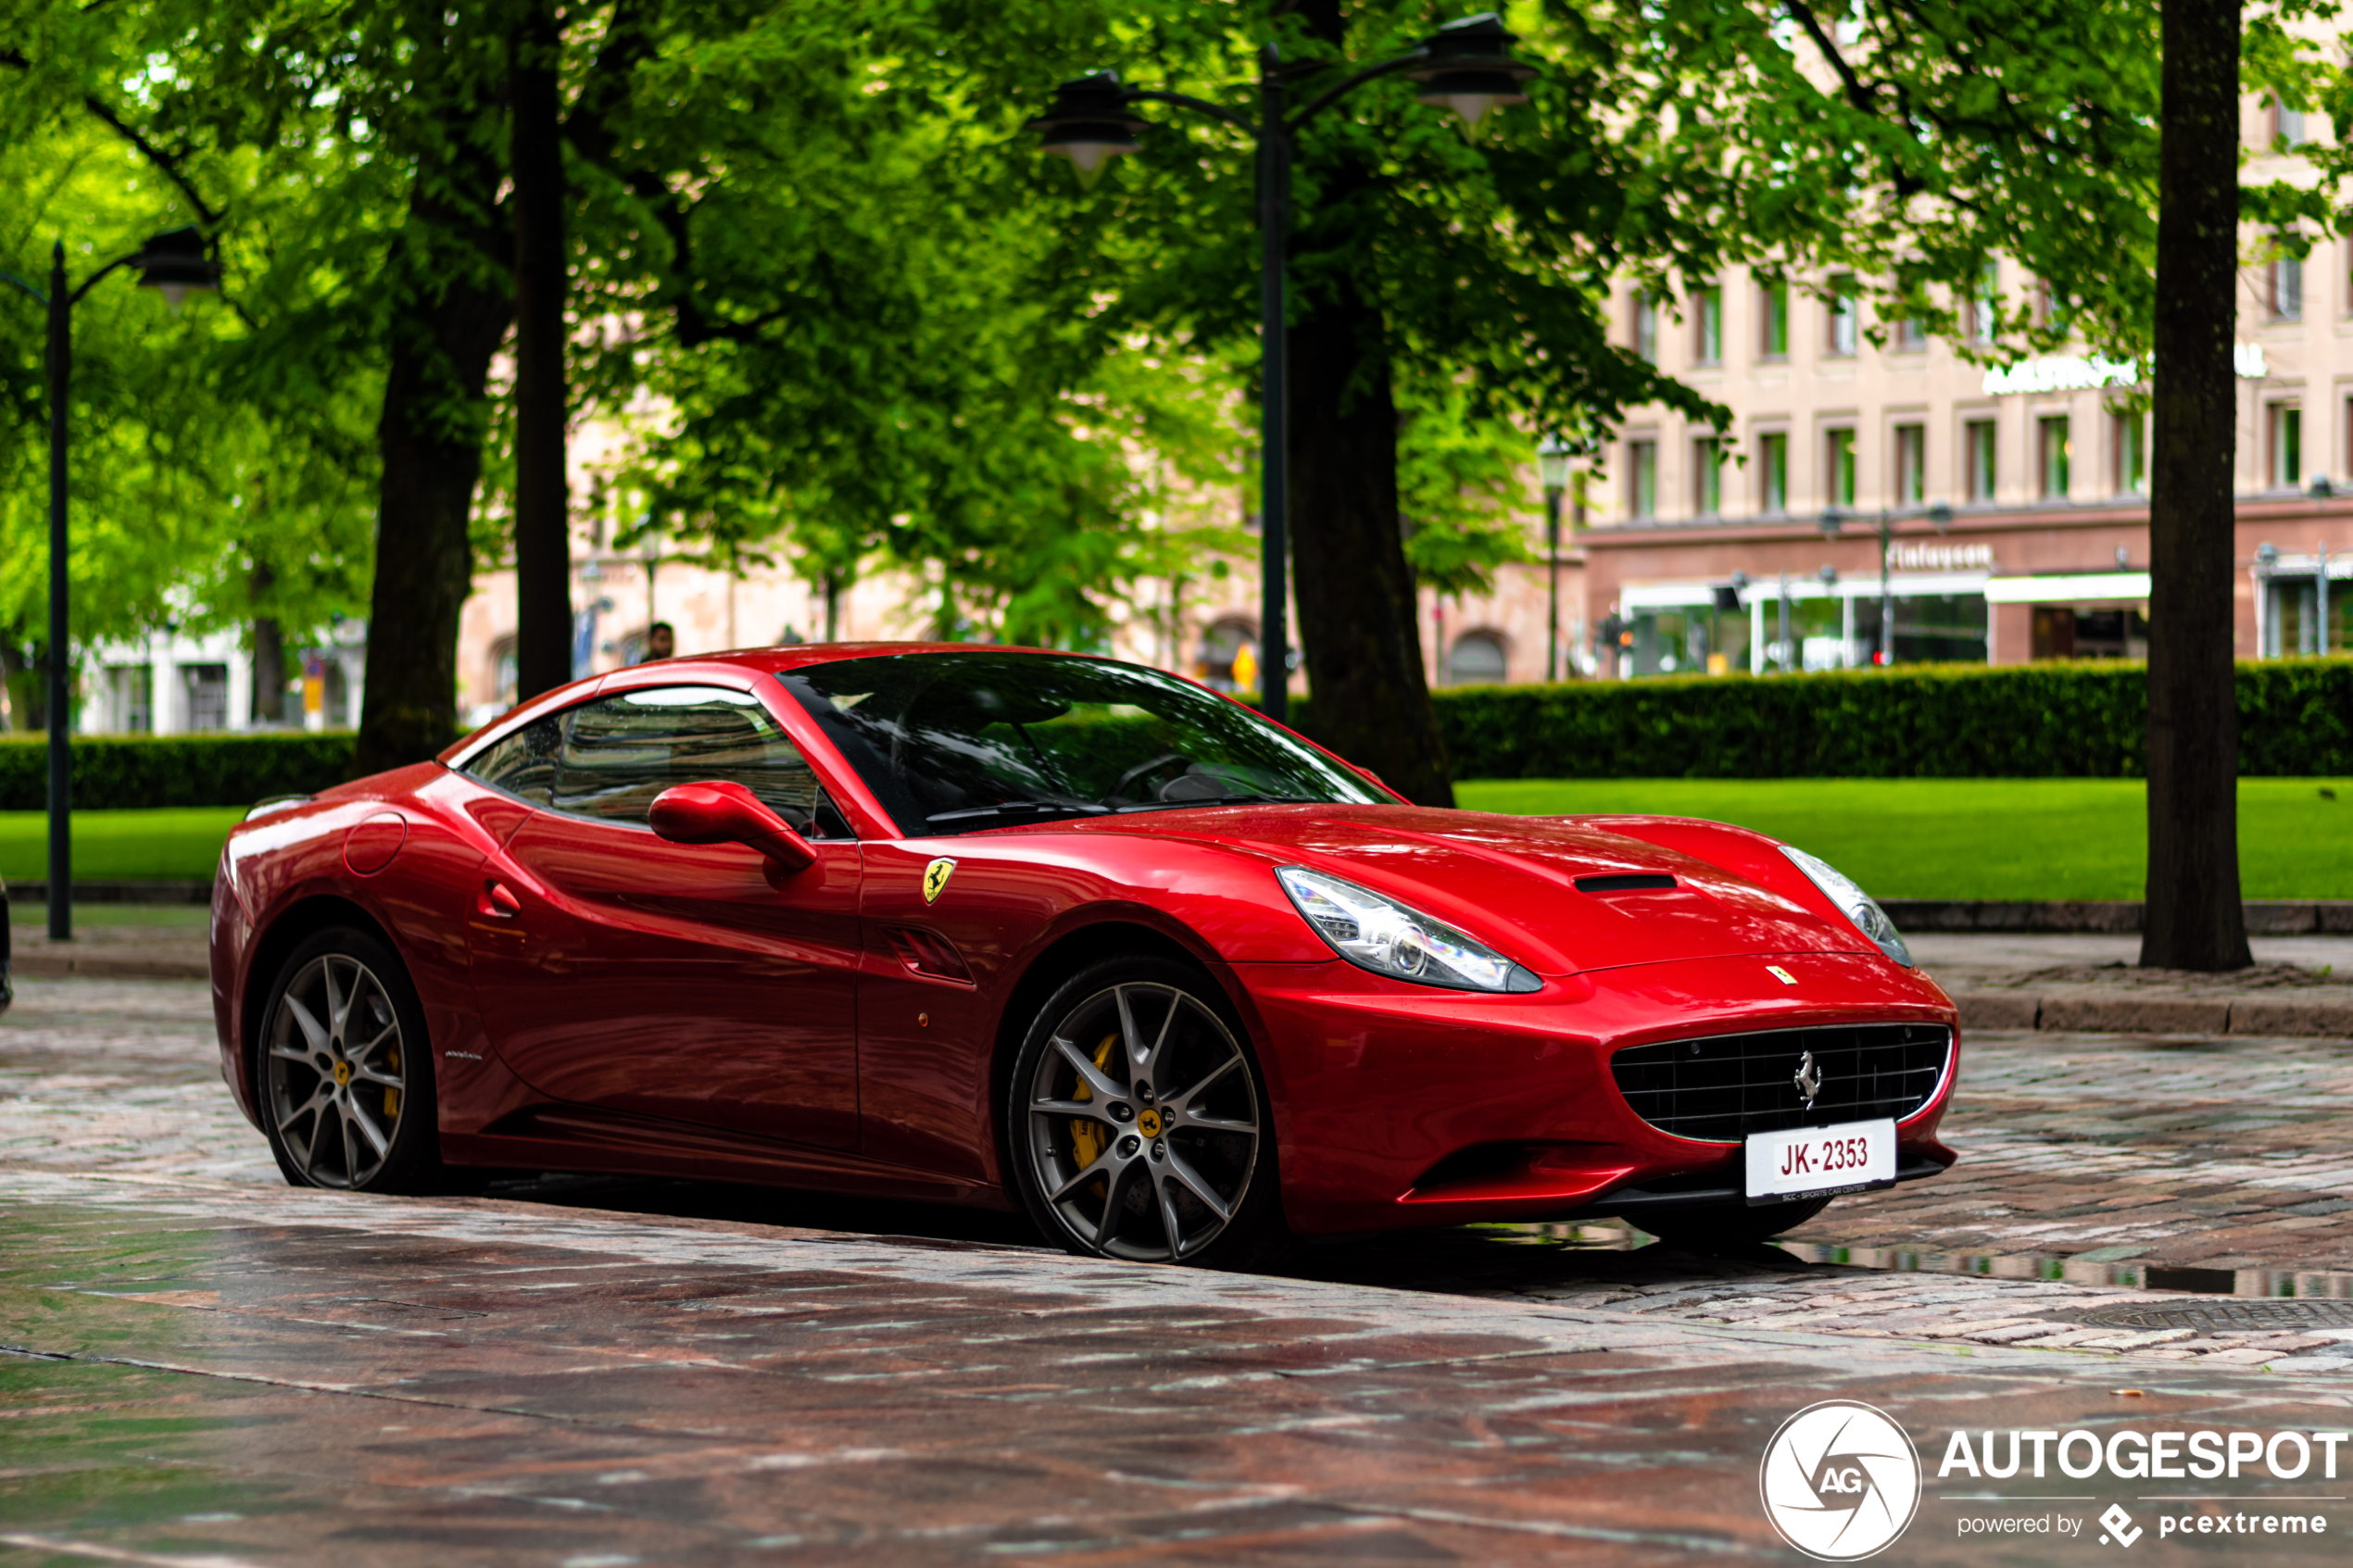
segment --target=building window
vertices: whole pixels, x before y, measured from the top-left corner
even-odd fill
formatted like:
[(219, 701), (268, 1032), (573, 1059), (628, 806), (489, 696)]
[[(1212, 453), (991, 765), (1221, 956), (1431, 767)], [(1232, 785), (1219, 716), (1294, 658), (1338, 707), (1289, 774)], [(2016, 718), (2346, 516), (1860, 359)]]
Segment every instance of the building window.
[(1768, 359), (1786, 359), (1789, 350), (1789, 293), (1785, 282), (1766, 284), (1762, 291), (1761, 307), (1761, 355)]
[(2145, 495), (2147, 489), (2146, 426), (2143, 416), (2120, 410), (2113, 415), (2114, 489), (2118, 495)]
[(2301, 428), (2300, 407), (2283, 403), (2271, 408), (2270, 451), (2271, 486), (2276, 489), (2296, 488), (2301, 483)]
[(2273, 261), (2270, 269), (2271, 307), (2274, 319), (2284, 320), (2301, 320), (2303, 312), (2303, 263), (2300, 257), (2283, 255)]
[(1698, 290), (1695, 298), (1697, 364), (1712, 366), (1722, 362), (1722, 292), (1719, 286), (1710, 285)]
[(191, 664), (179, 667), (182, 686), (180, 718), (182, 728), (192, 731), (224, 730), (228, 724), (228, 671), (226, 664)]
[(1969, 335), (1973, 341), (1981, 344), (1991, 343), (1995, 334), (1996, 304), (1998, 300), (1998, 263), (1988, 261), (1983, 268), (1979, 289), (1969, 304), (1968, 311)]
[(1718, 436), (1696, 437), (1693, 443), (1694, 509), (1698, 516), (1715, 516), (1721, 512), (1721, 481), (1722, 442)]
[(2284, 141), (2291, 147), (2301, 145), (2309, 140), (2307, 129), (2307, 118), (2304, 111), (2275, 103), (2272, 109), (2272, 128), (2274, 136)]
[(1655, 441), (1643, 440), (1628, 443), (1630, 513), (1634, 519), (1648, 520), (1655, 517), (1657, 484), (1657, 445)]
[(2068, 416), (2045, 416), (2037, 420), (2037, 429), (2041, 482), (2040, 494), (2044, 498), (2065, 499), (2070, 492), (2070, 443)]
[(1831, 506), (1851, 507), (1855, 504), (1856, 488), (1856, 432), (1850, 428), (1830, 430), (1827, 433), (1827, 503)]
[(1761, 486), (1761, 511), (1770, 514), (1786, 512), (1788, 489), (1788, 436), (1786, 433), (1770, 433), (1759, 437), (1759, 472)]
[(1967, 498), (1970, 501), (1990, 504), (1995, 500), (1997, 473), (1995, 459), (1995, 423), (1989, 419), (1966, 422), (1964, 429)]
[(1828, 352), (1835, 357), (1852, 357), (1857, 352), (1857, 326), (1858, 313), (1855, 282), (1851, 275), (1842, 274), (1831, 279), (1828, 322)]
[(1502, 684), (1506, 675), (1505, 651), (1500, 639), (1491, 633), (1475, 632), (1458, 637), (1450, 651), (1446, 674), (1449, 685)]
[(1908, 353), (1925, 352), (1928, 337), (1924, 322), (1906, 315), (1894, 324), (1893, 345), (1896, 352)]
[(1645, 291), (1638, 291), (1633, 297), (1633, 329), (1635, 352), (1644, 359), (1655, 363), (1657, 357), (1657, 301)]
[(1897, 425), (1894, 430), (1894, 492), (1896, 504), (1906, 506), (1919, 505), (1925, 498), (1925, 427), (1919, 423)]

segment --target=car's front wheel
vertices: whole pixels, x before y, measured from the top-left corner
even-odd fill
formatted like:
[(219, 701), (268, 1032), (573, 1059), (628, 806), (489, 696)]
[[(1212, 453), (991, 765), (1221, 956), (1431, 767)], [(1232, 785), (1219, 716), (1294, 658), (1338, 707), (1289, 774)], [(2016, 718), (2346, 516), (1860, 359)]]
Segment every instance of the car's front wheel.
[(280, 1168), (291, 1185), (378, 1192), (414, 1192), (430, 1188), (439, 1173), (431, 1060), (421, 1005), (401, 962), (380, 940), (363, 931), (333, 927), (306, 939), (283, 963), (263, 1011), (258, 1054), (265, 1130)]
[(1270, 1102), (1239, 1021), (1206, 974), (1171, 960), (1142, 956), (1099, 961), (1064, 983), (1038, 1012), (1015, 1060), (1006, 1117), (1014, 1182), (1027, 1212), (1050, 1237), (1076, 1254), (1236, 1268), (1262, 1267), (1280, 1257), (1290, 1238), (1280, 1209)]

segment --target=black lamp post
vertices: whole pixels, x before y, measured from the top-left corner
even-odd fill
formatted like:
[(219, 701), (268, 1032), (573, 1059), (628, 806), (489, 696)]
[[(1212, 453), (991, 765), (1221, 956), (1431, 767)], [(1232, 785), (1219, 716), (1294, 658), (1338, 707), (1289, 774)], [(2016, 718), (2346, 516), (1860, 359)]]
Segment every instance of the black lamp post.
[(175, 315), (191, 290), (217, 288), (220, 272), (197, 230), (185, 227), (151, 237), (140, 252), (107, 263), (69, 292), (62, 240), (54, 245), (49, 284), (45, 293), (24, 278), (2, 270), (0, 275), (47, 308), (46, 377), (50, 420), (50, 557), (48, 676), (46, 685), (48, 747), (48, 936), (57, 942), (70, 939), (70, 779), (66, 671), (69, 629), (68, 493), (68, 395), (71, 369), (70, 310), (101, 279), (127, 264), (141, 272), (140, 286), (157, 288)]
[(1558, 681), (1559, 623), (1559, 581), (1562, 502), (1569, 479), (1570, 446), (1556, 434), (1546, 436), (1538, 446), (1538, 464), (1547, 507), (1548, 572), (1548, 613), (1547, 683)]
[(1256, 152), (1262, 256), (1262, 709), (1278, 721), (1286, 716), (1290, 656), (1287, 622), (1287, 382), (1284, 275), (1290, 224), (1290, 176), (1295, 134), (1313, 117), (1366, 82), (1400, 72), (1421, 83), (1420, 102), (1454, 109), (1473, 131), (1491, 108), (1527, 101), (1520, 85), (1538, 71), (1510, 56), (1516, 38), (1491, 11), (1447, 24), (1408, 54), (1364, 67), (1291, 113), (1275, 44), (1261, 48), (1257, 119), (1189, 94), (1124, 87), (1112, 70), (1063, 82), (1046, 114), (1028, 121), (1026, 128), (1042, 132), (1042, 150), (1070, 158), (1084, 183), (1091, 185), (1107, 157), (1139, 150), (1138, 135), (1152, 125), (1128, 112), (1128, 106), (1146, 102), (1172, 105), (1235, 127), (1252, 139)]

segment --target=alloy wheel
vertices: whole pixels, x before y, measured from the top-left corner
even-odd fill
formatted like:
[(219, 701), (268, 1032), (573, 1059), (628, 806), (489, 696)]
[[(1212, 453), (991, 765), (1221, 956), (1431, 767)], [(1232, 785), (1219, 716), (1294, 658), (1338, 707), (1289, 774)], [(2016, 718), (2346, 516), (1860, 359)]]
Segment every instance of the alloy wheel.
[(1028, 1085), (1026, 1148), (1038, 1191), (1073, 1235), (1099, 1254), (1139, 1261), (1182, 1261), (1208, 1247), (1239, 1211), (1259, 1161), (1258, 1092), (1247, 1057), (1214, 1010), (1176, 985), (1139, 982), (1114, 985), (1080, 1001), (1053, 1027)]
[(323, 1187), (361, 1188), (382, 1171), (394, 1144), (408, 1098), (406, 1058), (397, 1010), (382, 980), (365, 963), (346, 954), (329, 952), (309, 960), (286, 984), (264, 1029), (269, 1110), (286, 1156), (306, 1181)]

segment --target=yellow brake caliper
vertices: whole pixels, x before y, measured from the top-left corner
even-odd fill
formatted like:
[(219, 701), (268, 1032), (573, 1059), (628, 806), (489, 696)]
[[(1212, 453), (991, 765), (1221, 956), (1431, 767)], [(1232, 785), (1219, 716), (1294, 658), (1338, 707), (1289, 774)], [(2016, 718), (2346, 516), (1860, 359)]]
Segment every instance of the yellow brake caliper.
[[(386, 1116), (396, 1118), (399, 1110), (399, 1089), (388, 1085), (384, 1092), (384, 1109)], [(400, 1070), (398, 1050), (396, 1046), (387, 1052), (387, 1064), (395, 1073)]]
[[(1109, 1131), (1089, 1119), (1073, 1118), (1070, 1123), (1073, 1151), (1082, 1171), (1100, 1157), (1110, 1137)], [(1110, 1056), (1118, 1040), (1117, 1033), (1105, 1035), (1093, 1056), (1093, 1061), (1098, 1068), (1107, 1070)], [(1090, 1085), (1081, 1077), (1073, 1098), (1079, 1102), (1089, 1102), (1092, 1098)]]

